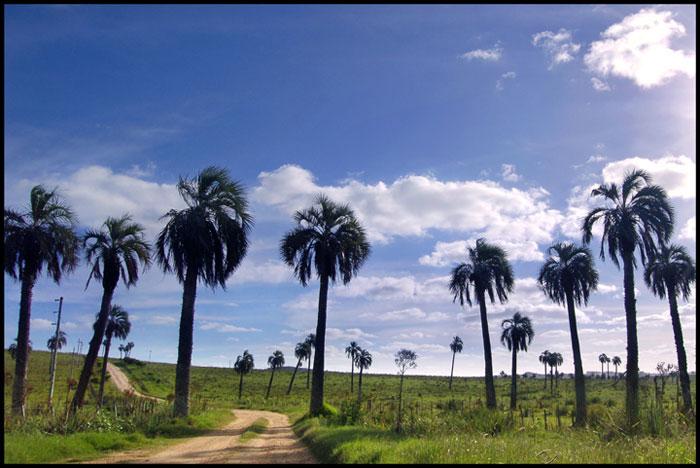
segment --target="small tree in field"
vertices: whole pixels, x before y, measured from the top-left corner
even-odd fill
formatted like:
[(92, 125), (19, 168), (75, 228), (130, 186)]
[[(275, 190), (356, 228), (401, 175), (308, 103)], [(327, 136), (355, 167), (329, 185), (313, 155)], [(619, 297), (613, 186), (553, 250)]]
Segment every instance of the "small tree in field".
[(251, 371), (254, 367), (254, 360), (252, 355), (247, 351), (249, 350), (244, 350), (243, 355), (238, 355), (234, 365), (234, 369), (236, 373), (240, 375), (239, 388), (238, 398), (241, 399), (242, 394), (243, 380), (243, 376)]
[(310, 359), (311, 349), (311, 344), (307, 341), (297, 343), (295, 350), (295, 357), (297, 357), (298, 361), (289, 384), (289, 386), (286, 394), (289, 395), (291, 392), (292, 386), (297, 372), (302, 360), (306, 359)]
[(452, 387), (453, 376), (454, 364), (455, 356), (457, 352), (461, 353), (463, 348), (463, 342), (459, 336), (455, 336), (450, 344), (450, 348), (453, 353), (451, 371), (449, 383), (449, 389), (453, 388)]
[(396, 432), (401, 432), (402, 412), (402, 399), (403, 381), (406, 370), (416, 368), (417, 366), (416, 362), (417, 356), (415, 352), (407, 349), (402, 349), (395, 354), (395, 363), (399, 370), (400, 380), (399, 398), (398, 407), (398, 412), (396, 428)]

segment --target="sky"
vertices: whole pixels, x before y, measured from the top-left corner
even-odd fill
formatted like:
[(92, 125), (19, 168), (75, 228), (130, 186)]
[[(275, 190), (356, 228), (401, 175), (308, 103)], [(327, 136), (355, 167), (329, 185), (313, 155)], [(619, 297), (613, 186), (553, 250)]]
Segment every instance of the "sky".
[[(418, 353), (416, 374), (449, 375), (452, 337), (459, 334), (465, 347), (455, 360), (455, 376), (479, 376), (485, 372), (478, 308), (455, 304), (447, 286), (450, 271), (480, 236), (504, 248), (513, 267), (516, 285), (506, 304), (487, 305), (495, 373), (510, 372), (510, 353), (500, 344), (501, 322), (518, 311), (532, 319), (536, 337), (518, 360), (519, 372), (543, 370), (537, 356), (546, 349), (564, 355), (563, 372), (574, 372), (566, 309), (547, 300), (535, 281), (549, 246), (557, 241), (581, 242), (580, 220), (597, 202), (588, 196), (599, 183), (619, 182), (629, 168), (645, 169), (667, 190), (677, 218), (672, 240), (696, 256), (696, 6), (574, 5), (313, 5), (120, 6), (10, 5), (4, 7), (4, 192), (6, 208), (25, 209), (34, 184), (55, 188), (77, 213), (80, 233), (100, 226), (107, 217), (131, 213), (152, 241), (165, 223), (160, 218), (167, 210), (185, 207), (175, 187), (179, 177), (191, 177), (210, 164), (224, 167), (245, 187), (255, 221), (248, 254), (222, 290), (198, 285), (192, 365), (227, 367), (247, 348), (262, 369), (273, 350), (283, 350), (287, 365), (295, 365), (293, 346), (316, 328), (318, 280), (303, 288), (279, 256), (279, 239), (293, 227), (292, 213), (309, 206), (318, 192), (351, 206), (367, 231), (373, 252), (350, 285), (332, 285), (328, 303), (326, 370), (350, 371), (344, 349), (352, 339), (375, 356), (369, 372), (394, 373), (393, 353), (405, 347)], [(113, 300), (130, 312), (134, 358), (176, 363), (182, 285), (154, 264), (131, 289), (119, 283)], [(70, 352), (81, 339), (85, 352), (102, 293), (99, 281), (85, 287), (89, 271), (84, 263), (58, 286), (43, 275), (34, 288), (30, 336), (36, 350), (46, 348), (59, 295), (64, 297), (62, 322)], [(598, 354), (627, 358), (621, 270), (598, 257), (600, 230), (591, 243), (601, 282), (587, 306), (576, 309), (585, 372), (599, 370)], [(677, 362), (667, 302), (653, 296), (636, 270), (640, 371), (652, 372), (659, 361)], [(4, 274), (4, 343), (7, 347), (17, 336), (20, 285)], [(688, 301), (679, 304), (690, 370), (695, 369), (695, 292)]]

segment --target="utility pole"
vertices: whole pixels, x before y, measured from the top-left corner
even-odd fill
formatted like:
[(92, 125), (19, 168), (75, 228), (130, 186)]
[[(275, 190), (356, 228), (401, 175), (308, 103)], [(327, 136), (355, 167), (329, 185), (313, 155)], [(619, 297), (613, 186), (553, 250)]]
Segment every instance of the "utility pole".
[(52, 400), (54, 391), (55, 375), (57, 356), (61, 317), (63, 298), (62, 296), (58, 299), (59, 303), (58, 314), (56, 325), (54, 348), (52, 351), (51, 359), (50, 380), (50, 387), (48, 401), (49, 407), (53, 406), (52, 405)]
[(151, 361), (151, 354), (152, 350), (149, 350), (149, 364)]

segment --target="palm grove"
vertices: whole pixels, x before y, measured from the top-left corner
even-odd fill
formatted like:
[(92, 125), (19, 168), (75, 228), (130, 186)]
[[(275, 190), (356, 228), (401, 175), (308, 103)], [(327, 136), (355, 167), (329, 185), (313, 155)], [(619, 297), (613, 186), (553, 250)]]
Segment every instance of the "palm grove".
[[(80, 408), (102, 343), (106, 346), (99, 395), (103, 392), (105, 368), (112, 337), (124, 338), (129, 332), (128, 314), (111, 300), (120, 280), (127, 289), (136, 286), (141, 273), (155, 262), (166, 273), (174, 273), (183, 288), (175, 384), (174, 415), (188, 415), (195, 304), (198, 284), (223, 290), (247, 253), (253, 221), (243, 185), (231, 179), (227, 170), (209, 166), (192, 179), (180, 178), (176, 187), (187, 208), (167, 211), (162, 218), (167, 222), (152, 244), (145, 239), (145, 228), (126, 214), (118, 218), (107, 218), (100, 229), (89, 229), (79, 236), (77, 217), (55, 190), (49, 191), (40, 185), (31, 190), (29, 207), (24, 212), (6, 208), (4, 220), (5, 273), (21, 284), (21, 291), (12, 398), (13, 415), (25, 414), (32, 292), (43, 271), (57, 284), (79, 264), (81, 253), (89, 269), (86, 290), (92, 280), (101, 282), (102, 298), (71, 409)], [(581, 224), (583, 246), (561, 241), (551, 245), (537, 281), (547, 298), (566, 308), (573, 357), (576, 400), (575, 425), (586, 425), (585, 383), (575, 308), (587, 305), (591, 293), (597, 289), (598, 277), (592, 254), (587, 247), (593, 239), (594, 225), (602, 225), (599, 257), (619, 267), (622, 260), (627, 347), (625, 379), (627, 425), (632, 428), (639, 422), (639, 379), (634, 274), (640, 258), (645, 282), (655, 296), (668, 301), (676, 347), (684, 413), (693, 414), (689, 379), (677, 299), (688, 300), (696, 275), (695, 263), (682, 246), (669, 244), (675, 216), (664, 189), (653, 183), (648, 173), (638, 170), (626, 173), (621, 184), (601, 184), (590, 195), (602, 203), (587, 214)], [(350, 207), (319, 194), (312, 205), (293, 214), (294, 227), (281, 238), (280, 255), (304, 288), (314, 276), (319, 280), (317, 329), (295, 348), (296, 365), (287, 395), (302, 361), (307, 361), (311, 380), (309, 411), (315, 415), (322, 412), (328, 288), (338, 281), (348, 285), (370, 255), (370, 245), (364, 228)], [(467, 261), (452, 268), (448, 289), (460, 306), (478, 304), (484, 353), (486, 407), (496, 408), (487, 306), (496, 302), (505, 303), (514, 289), (514, 274), (505, 250), (480, 238), (467, 252)], [(517, 353), (526, 351), (535, 334), (532, 321), (518, 313), (503, 322), (501, 341), (512, 353), (511, 408), (517, 397)], [(358, 402), (361, 397), (362, 372), (372, 364), (372, 355), (354, 342), (345, 350), (351, 361), (350, 389), (353, 393), (355, 369), (359, 369)], [(236, 362), (235, 371), (240, 374), (239, 397), (243, 384), (243, 376), (253, 368), (253, 357), (246, 351)], [(538, 359), (551, 369), (563, 363), (561, 354), (545, 352)], [(268, 359), (272, 373), (285, 363), (279, 350)], [(455, 354), (462, 351), (462, 340), (455, 336), (451, 344), (453, 373)]]

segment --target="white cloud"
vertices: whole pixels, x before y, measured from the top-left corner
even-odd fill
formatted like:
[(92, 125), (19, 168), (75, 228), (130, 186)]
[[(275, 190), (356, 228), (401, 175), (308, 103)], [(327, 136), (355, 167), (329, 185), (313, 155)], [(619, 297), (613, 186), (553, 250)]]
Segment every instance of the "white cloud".
[(497, 61), (501, 58), (503, 50), (501, 46), (497, 43), (493, 48), (489, 49), (476, 49), (465, 53), (460, 56), (460, 58), (470, 61), (475, 59), (479, 60), (490, 61)]
[(581, 45), (573, 42), (571, 31), (562, 28), (556, 33), (549, 31), (544, 31), (537, 33), (532, 36), (532, 43), (535, 47), (539, 47), (543, 48), (550, 59), (549, 69), (551, 70), (555, 65), (571, 61), (580, 49)]
[(328, 339), (335, 339), (352, 340), (372, 338), (376, 338), (376, 335), (365, 332), (359, 328), (350, 328), (346, 329), (332, 328), (327, 328), (326, 335)]
[(584, 57), (584, 61), (589, 70), (599, 76), (617, 76), (631, 79), (641, 88), (649, 88), (663, 84), (678, 74), (684, 74), (691, 78), (695, 77), (695, 52), (672, 49), (670, 43), (673, 38), (686, 36), (685, 27), (673, 19), (673, 12), (649, 8), (625, 17), (618, 23), (612, 25), (601, 34), (601, 40), (595, 41), (591, 44), (588, 52)]
[(502, 91), (504, 88), (504, 80), (513, 79), (515, 79), (517, 75), (514, 71), (510, 71), (501, 75), (501, 77), (497, 80), (496, 85), (497, 90)]
[(51, 320), (44, 319), (40, 318), (34, 318), (30, 320), (31, 330), (55, 330), (55, 324), (52, 324)]
[(694, 241), (696, 240), (696, 217), (694, 216), (688, 220), (685, 225), (682, 229), (679, 234), (679, 239), (686, 239)]
[(223, 333), (248, 332), (259, 332), (262, 330), (255, 328), (250, 328), (240, 327), (233, 325), (214, 322), (205, 321), (200, 325), (200, 329), (206, 331), (211, 330)]
[[(449, 265), (455, 262), (462, 262), (466, 260), (468, 247), (474, 247), (477, 238), (472, 238), (462, 241), (446, 242), (438, 241), (435, 246), (434, 250), (428, 255), (420, 256), (419, 261), (421, 265), (440, 267)], [(537, 241), (529, 240), (517, 241), (513, 242), (504, 237), (487, 237), (488, 242), (498, 245), (506, 250), (509, 260), (514, 261), (539, 261), (544, 259), (544, 255), (538, 247)]]
[(607, 159), (605, 156), (598, 154), (597, 154), (589, 157), (586, 163), (593, 163), (602, 162), (606, 160)]
[(601, 92), (606, 91), (610, 91), (611, 89), (609, 85), (604, 81), (600, 79), (597, 77), (592, 77), (591, 80), (592, 85), (595, 90)]
[(502, 167), (501, 175), (503, 180), (511, 182), (516, 182), (520, 180), (522, 176), (516, 173), (515, 165), (510, 164), (502, 164), (501, 169)]
[(240, 267), (232, 277), (232, 284), (253, 282), (262, 283), (281, 283), (293, 280), (293, 270), (280, 261), (272, 260), (268, 260), (262, 263), (257, 263), (254, 261), (245, 259), (242, 263)]
[(618, 287), (614, 285), (610, 285), (603, 283), (599, 283), (597, 287), (597, 292), (604, 294), (613, 293), (618, 291)]
[(606, 183), (621, 183), (625, 173), (633, 169), (643, 169), (650, 173), (653, 179), (652, 183), (660, 185), (665, 189), (670, 197), (685, 199), (694, 199), (696, 195), (696, 165), (694, 161), (685, 155), (676, 156), (669, 155), (656, 159), (651, 159), (643, 157), (633, 157), (609, 163), (604, 168), (602, 172), (603, 178)]

